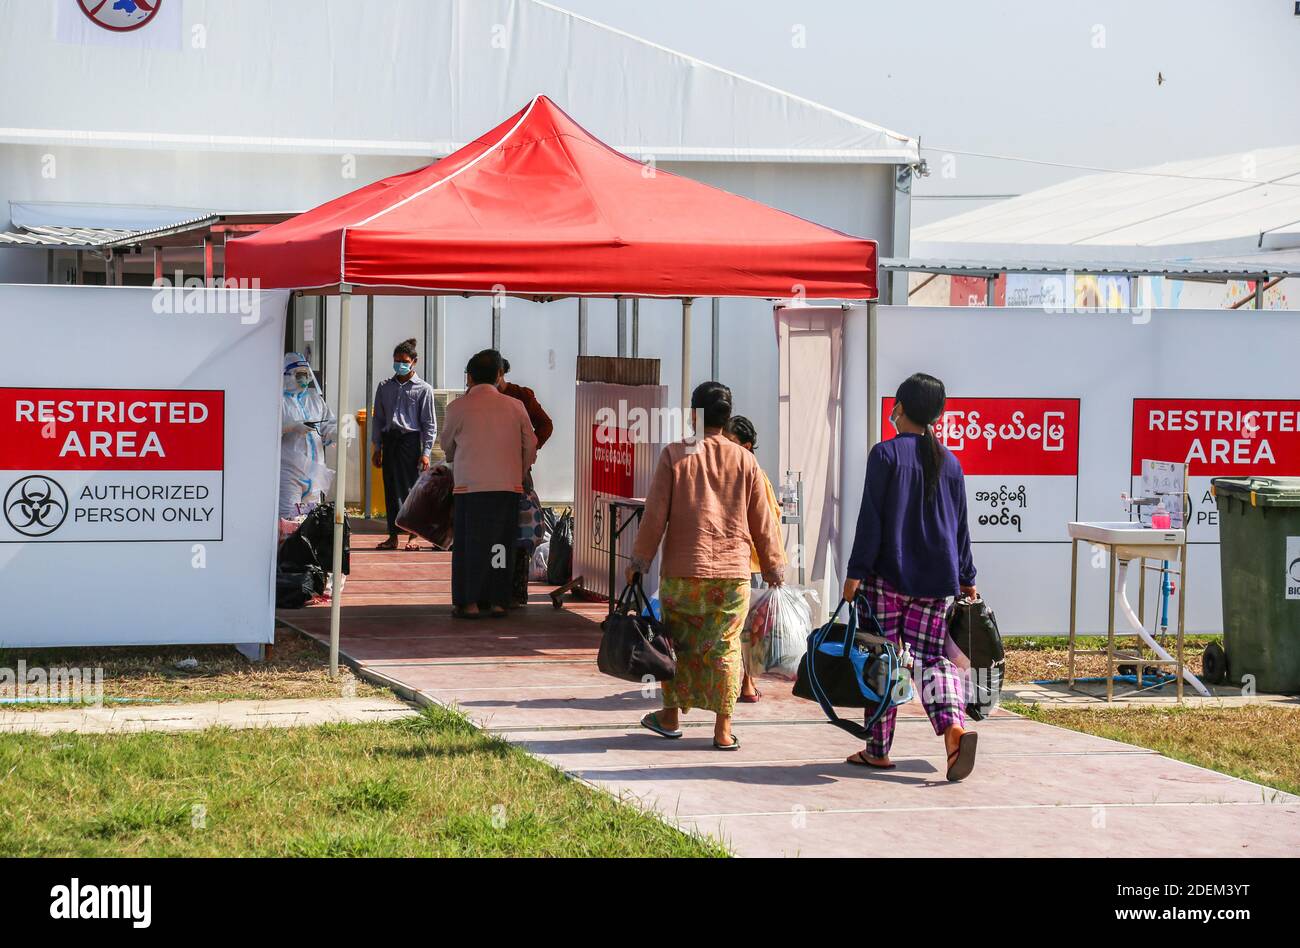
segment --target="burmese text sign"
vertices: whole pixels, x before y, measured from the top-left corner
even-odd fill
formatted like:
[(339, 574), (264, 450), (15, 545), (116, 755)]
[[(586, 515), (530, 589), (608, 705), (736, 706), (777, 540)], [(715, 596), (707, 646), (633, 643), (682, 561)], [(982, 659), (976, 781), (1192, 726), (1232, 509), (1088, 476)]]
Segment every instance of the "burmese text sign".
[[(948, 397), (943, 417), (935, 426), (936, 436), (962, 464), (966, 483), (970, 533), (973, 542), (1059, 542), (1062, 524), (1076, 518), (1078, 489), (1080, 401), (1074, 398)], [(881, 401), (885, 436), (895, 434), (887, 420), (895, 405), (892, 397)]]

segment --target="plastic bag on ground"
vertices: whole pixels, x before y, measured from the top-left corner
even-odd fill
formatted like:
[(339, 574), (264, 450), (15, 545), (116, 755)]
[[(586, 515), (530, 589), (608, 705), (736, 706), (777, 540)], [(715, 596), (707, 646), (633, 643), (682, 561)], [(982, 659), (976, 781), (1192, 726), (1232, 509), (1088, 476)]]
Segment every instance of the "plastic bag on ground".
[(549, 540), (539, 544), (531, 557), (529, 576), (529, 581), (543, 583), (546, 581), (549, 550)]
[(799, 663), (806, 649), (806, 640), (813, 628), (811, 601), (816, 602), (816, 591), (787, 584), (781, 586), (760, 588), (751, 592), (751, 601), (742, 636), (742, 654), (746, 672), (751, 675), (770, 674), (794, 680)]
[(448, 466), (440, 465), (422, 473), (403, 503), (396, 517), (396, 526), (401, 530), (418, 535), (432, 544), (438, 550), (444, 551), (451, 548), (453, 536), (453, 495), (454, 483), (452, 471)]

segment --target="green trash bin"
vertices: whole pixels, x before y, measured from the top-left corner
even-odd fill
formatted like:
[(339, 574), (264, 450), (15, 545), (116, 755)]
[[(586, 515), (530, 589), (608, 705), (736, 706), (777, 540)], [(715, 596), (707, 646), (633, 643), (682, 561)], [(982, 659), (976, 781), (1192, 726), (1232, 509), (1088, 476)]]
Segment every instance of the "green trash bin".
[[(1208, 675), (1240, 684), (1244, 675), (1254, 676), (1256, 690), (1267, 693), (1300, 693), (1300, 477), (1219, 477), (1211, 481), (1219, 517), (1223, 620), (1226, 674)], [(1225, 657), (1206, 654), (1207, 673)]]

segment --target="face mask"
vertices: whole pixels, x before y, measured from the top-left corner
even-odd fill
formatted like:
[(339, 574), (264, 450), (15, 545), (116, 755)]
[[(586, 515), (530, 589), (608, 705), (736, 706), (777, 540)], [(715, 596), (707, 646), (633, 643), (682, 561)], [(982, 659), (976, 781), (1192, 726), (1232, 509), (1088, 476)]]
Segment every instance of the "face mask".
[(404, 362), (394, 362), (393, 365), (394, 372), (399, 376), (406, 376), (412, 371), (412, 364)]
[(311, 380), (310, 377), (304, 376), (299, 376), (295, 378), (299, 388), (305, 390), (309, 388), (311, 384)]

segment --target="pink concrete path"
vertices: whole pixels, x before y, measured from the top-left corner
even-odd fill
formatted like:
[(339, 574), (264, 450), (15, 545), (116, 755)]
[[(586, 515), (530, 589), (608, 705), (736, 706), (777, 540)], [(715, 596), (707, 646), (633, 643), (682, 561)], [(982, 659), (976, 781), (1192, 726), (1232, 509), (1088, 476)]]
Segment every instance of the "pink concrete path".
[[(500, 620), (457, 621), (449, 616), (449, 554), (366, 551), (378, 538), (354, 539), (353, 573), (344, 590), (342, 652), (362, 669), (379, 675), (422, 700), (456, 706), (478, 723), (582, 780), (650, 808), (685, 829), (716, 836), (742, 856), (859, 856), (884, 853), (923, 856), (1290, 856), (1300, 852), (1300, 798), (1163, 757), (1151, 751), (1026, 720), (1004, 712), (975, 726), (980, 734), (979, 764), (972, 778), (958, 785), (945, 782), (942, 746), (917, 703), (902, 709), (894, 752), (898, 770), (868, 773), (843, 761), (857, 746), (851, 737), (825, 723), (819, 707), (791, 696), (789, 682), (765, 680), (763, 702), (738, 706), (735, 729), (743, 744), (738, 752), (722, 753), (711, 748), (711, 714), (695, 712), (685, 717), (685, 738), (668, 742), (636, 726), (642, 714), (659, 706), (657, 694), (599, 674), (594, 665), (604, 604), (575, 602), (556, 612), (546, 598), (550, 588), (533, 585), (530, 605)], [(281, 612), (281, 620), (317, 638), (328, 639), (328, 608)]]

